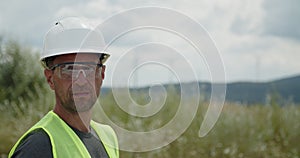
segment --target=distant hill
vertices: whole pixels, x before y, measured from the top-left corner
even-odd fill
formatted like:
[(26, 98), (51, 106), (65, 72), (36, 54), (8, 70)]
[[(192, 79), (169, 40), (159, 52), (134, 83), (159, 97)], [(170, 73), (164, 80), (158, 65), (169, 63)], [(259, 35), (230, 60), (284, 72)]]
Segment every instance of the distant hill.
[[(228, 83), (226, 91), (226, 102), (235, 102), (245, 104), (268, 104), (272, 98), (277, 100), (278, 104), (293, 103), (300, 104), (300, 74), (299, 76), (291, 77), (272, 81), (268, 82), (238, 82)], [(210, 99), (211, 87), (211, 83), (205, 82), (199, 82), (200, 91), (206, 100)], [(149, 87), (142, 87), (144, 88), (132, 89), (130, 91), (137, 91), (140, 93), (148, 93)], [(176, 91), (180, 92), (180, 84), (173, 84), (171, 85), (163, 85), (166, 87), (170, 86), (174, 87)], [(106, 93), (110, 91), (110, 88), (103, 88), (102, 92)], [(189, 83), (181, 83), (184, 84), (191, 84)]]
[[(278, 104), (283, 104), (288, 102), (291, 103), (300, 103), (300, 76), (294, 76), (296, 77), (291, 77), (272, 81), (268, 82), (236, 82), (227, 84), (226, 95), (226, 101), (231, 102), (236, 102), (246, 104), (268, 104), (271, 100), (272, 97), (277, 100)], [(199, 82), (200, 87), (206, 87), (201, 89), (204, 92), (209, 95), (211, 91), (211, 83), (203, 83)]]
[(244, 103), (249, 104), (262, 103), (266, 103), (270, 102), (271, 97), (276, 97), (276, 98), (280, 105), (287, 102), (300, 103), (300, 76), (296, 76), (294, 77), (286, 78), (284, 79), (276, 80), (269, 82), (260, 83), (250, 82), (242, 82), (232, 83), (227, 85), (227, 89), (226, 100), (229, 101)]

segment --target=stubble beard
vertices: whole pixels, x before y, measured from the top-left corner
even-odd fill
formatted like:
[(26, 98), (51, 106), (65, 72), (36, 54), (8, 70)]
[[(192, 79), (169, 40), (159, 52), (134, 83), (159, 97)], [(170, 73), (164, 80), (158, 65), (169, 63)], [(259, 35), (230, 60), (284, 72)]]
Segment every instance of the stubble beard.
[(84, 97), (84, 98), (79, 97), (79, 98), (73, 96), (73, 92), (72, 87), (68, 90), (68, 95), (67, 95), (65, 100), (61, 98), (60, 98), (62, 106), (68, 111), (72, 113), (86, 112), (92, 109), (97, 100), (97, 94), (95, 94), (95, 91), (89, 90), (89, 96), (88, 98)]

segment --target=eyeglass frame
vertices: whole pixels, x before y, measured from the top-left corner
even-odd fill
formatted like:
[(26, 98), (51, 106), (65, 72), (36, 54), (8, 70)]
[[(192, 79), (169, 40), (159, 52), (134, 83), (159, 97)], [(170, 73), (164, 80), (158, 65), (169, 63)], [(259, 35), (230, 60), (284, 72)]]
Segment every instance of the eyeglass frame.
[[(91, 65), (95, 65), (99, 68), (103, 68), (101, 67), (105, 66), (101, 63), (89, 62), (66, 62), (62, 63), (56, 64), (50, 67), (49, 70), (55, 71), (54, 70), (58, 67), (59, 67), (63, 65), (72, 64), (78, 64), (85, 65), (89, 64)], [(85, 70), (80, 70), (83, 71), (86, 78), (87, 78), (86, 75), (86, 74)], [(77, 75), (77, 77), (75, 79), (79, 77), (80, 71)], [(59, 76), (62, 80), (61, 75), (61, 71)], [(71, 79), (74, 79), (72, 76)]]

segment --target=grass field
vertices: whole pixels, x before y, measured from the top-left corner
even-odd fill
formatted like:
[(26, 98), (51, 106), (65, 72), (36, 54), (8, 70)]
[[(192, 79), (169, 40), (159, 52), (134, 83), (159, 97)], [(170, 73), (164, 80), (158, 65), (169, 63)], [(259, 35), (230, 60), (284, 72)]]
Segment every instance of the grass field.
[[(246, 157), (255, 158), (300, 158), (300, 122), (300, 106), (292, 105), (287, 105), (280, 107), (274, 103), (271, 105), (253, 105), (249, 106), (226, 103), (219, 119), (212, 131), (206, 136), (202, 138), (198, 137), (198, 132), (205, 112), (207, 107), (206, 103), (200, 103), (197, 114), (191, 125), (180, 137), (170, 144), (162, 148), (150, 152), (136, 153), (121, 151), (121, 157), (127, 158), (162, 157), (166, 158), (183, 157), (193, 157), (198, 158), (215, 157), (222, 158), (230, 157), (242, 158)], [(51, 107), (54, 103), (52, 93), (46, 97), (38, 97), (36, 100), (29, 103), (24, 102), (20, 106), (13, 103), (5, 103), (0, 106), (1, 113), (0, 118), (1, 122), (0, 135), (0, 157), (5, 157), (14, 143), (27, 129), (41, 118)], [(133, 126), (134, 120), (140, 119), (132, 117), (117, 108), (112, 96), (102, 96), (101, 104), (106, 114), (111, 116), (111, 120), (118, 122), (123, 128), (134, 130), (150, 130), (168, 122), (176, 110), (177, 105), (173, 106), (177, 101), (175, 96), (168, 100), (166, 106), (162, 108), (158, 114), (143, 122), (138, 126)], [(161, 122), (160, 123), (153, 127), (153, 123)]]

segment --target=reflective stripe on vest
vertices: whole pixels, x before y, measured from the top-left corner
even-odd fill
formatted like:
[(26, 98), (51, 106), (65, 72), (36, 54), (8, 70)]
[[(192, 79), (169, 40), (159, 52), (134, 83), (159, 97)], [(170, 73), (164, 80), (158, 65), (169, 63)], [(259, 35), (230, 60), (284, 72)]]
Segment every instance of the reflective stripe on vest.
[[(52, 147), (53, 158), (84, 158), (88, 158), (91, 156), (83, 143), (73, 130), (57, 115), (51, 110), (47, 115), (25, 133), (17, 142), (9, 153), (9, 157), (12, 156), (16, 148), (21, 141), (23, 139), (31, 132), (37, 129), (43, 129), (49, 136)], [(110, 158), (118, 158), (119, 156), (118, 145), (117, 138), (114, 131), (110, 126), (101, 124), (91, 121), (91, 126), (96, 132), (98, 136), (101, 140)]]

